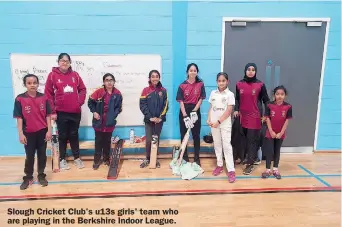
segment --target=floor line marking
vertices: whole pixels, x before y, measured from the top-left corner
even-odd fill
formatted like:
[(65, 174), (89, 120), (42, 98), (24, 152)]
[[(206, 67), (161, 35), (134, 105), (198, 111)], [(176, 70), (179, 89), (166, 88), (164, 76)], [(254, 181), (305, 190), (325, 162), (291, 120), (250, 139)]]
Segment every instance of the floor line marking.
[(297, 166), (306, 172), (319, 181), (328, 187), (331, 187), (331, 185), (322, 179), (318, 176), (313, 173), (301, 165), (299, 165)]
[[(49, 184), (68, 184), (101, 183), (107, 183), (134, 182), (138, 182), (159, 181), (183, 181), (183, 179), (179, 178), (135, 178), (131, 179), (121, 179), (111, 180), (103, 179), (95, 180), (97, 179), (91, 180), (79, 180), (53, 181), (49, 181)], [(227, 177), (198, 177), (200, 178), (195, 178), (191, 180), (197, 181), (204, 180), (227, 180)], [(290, 175), (286, 176), (282, 176), (282, 178), (315, 178), (314, 176), (310, 175)], [(20, 182), (0, 182), (0, 186), (4, 186), (19, 185), (22, 183)], [(257, 176), (237, 176), (237, 179), (261, 179), (261, 177)], [(326, 177), (341, 177), (342, 175), (340, 174), (326, 174), (324, 175), (317, 175), (315, 176)], [(35, 181), (33, 184), (37, 184), (39, 183)], [(274, 176), (269, 177), (274, 179)]]

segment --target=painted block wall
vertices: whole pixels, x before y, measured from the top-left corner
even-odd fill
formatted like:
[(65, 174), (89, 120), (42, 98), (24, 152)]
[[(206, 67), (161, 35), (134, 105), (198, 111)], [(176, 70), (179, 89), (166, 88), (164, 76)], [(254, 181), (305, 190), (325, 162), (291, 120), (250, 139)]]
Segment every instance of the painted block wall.
[[(194, 62), (198, 63), (201, 72), (200, 74), (205, 83), (208, 94), (212, 90), (216, 88), (215, 76), (221, 69), (222, 17), (309, 17), (313, 18), (322, 17), (331, 19), (330, 26), (329, 36), (322, 95), (318, 137), (317, 150), (341, 150), (341, 47), (341, 6), (340, 2), (310, 2), (304, 1), (300, 2), (288, 1), (269, 2), (257, 1), (241, 1), (237, 2), (189, 2), (187, 8), (188, 8), (187, 35), (186, 39), (187, 45), (187, 63)], [(211, 129), (205, 124), (206, 116), (202, 120), (202, 128), (203, 133), (207, 133)], [(204, 115), (208, 114), (206, 111), (209, 107), (207, 100), (203, 106)], [(235, 92), (235, 85), (230, 85), (230, 89)]]
[[(5, 35), (0, 36), (0, 64), (1, 72), (0, 97), (2, 105), (0, 109), (0, 156), (8, 155), (12, 156), (24, 155), (24, 150), (18, 139), (16, 124), (12, 117), (13, 105), (13, 93), (9, 57), (9, 53), (48, 54), (66, 52), (73, 54), (158, 54), (162, 55), (163, 85), (167, 88), (170, 99), (170, 107), (161, 138), (179, 138), (179, 125), (178, 121), (179, 105), (174, 101), (178, 85), (185, 79), (185, 73), (186, 65), (191, 62), (196, 62), (200, 68), (200, 76), (205, 80), (207, 93), (216, 86), (213, 78), (220, 69), (222, 16), (242, 16), (255, 17), (259, 16), (268, 17), (331, 17), (328, 51), (322, 99), (321, 113), (319, 123), (318, 150), (334, 150), (341, 149), (341, 103), (340, 94), (341, 90), (340, 53), (341, 46), (340, 23), (340, 3), (334, 2), (264, 2), (260, 1), (230, 2), (182, 2), (178, 1), (146, 2), (129, 2), (0, 2), (0, 32)], [(80, 132), (80, 140), (94, 140), (93, 128), (81, 127)], [(129, 128), (119, 128), (114, 132), (125, 138), (128, 138)], [(135, 127), (137, 135), (144, 135), (143, 127)], [(210, 130), (203, 124), (201, 137)], [(208, 105), (203, 103), (202, 112), (207, 113)]]

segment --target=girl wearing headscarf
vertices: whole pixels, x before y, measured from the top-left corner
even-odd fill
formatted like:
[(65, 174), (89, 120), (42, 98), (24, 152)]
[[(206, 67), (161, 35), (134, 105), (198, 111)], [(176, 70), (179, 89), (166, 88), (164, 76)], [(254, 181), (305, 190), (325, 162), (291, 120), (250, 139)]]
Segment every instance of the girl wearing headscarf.
[(255, 63), (249, 63), (245, 66), (244, 73), (244, 78), (237, 82), (236, 86), (235, 105), (235, 110), (234, 115), (235, 117), (239, 115), (244, 134), (246, 138), (246, 146), (248, 161), (247, 159), (247, 164), (243, 172), (246, 176), (247, 175), (251, 174), (254, 169), (254, 162), (257, 156), (257, 152), (259, 144), (260, 131), (262, 126), (260, 120), (263, 115), (262, 103), (266, 106), (269, 100), (266, 87), (264, 83), (256, 78), (257, 71), (257, 67)]

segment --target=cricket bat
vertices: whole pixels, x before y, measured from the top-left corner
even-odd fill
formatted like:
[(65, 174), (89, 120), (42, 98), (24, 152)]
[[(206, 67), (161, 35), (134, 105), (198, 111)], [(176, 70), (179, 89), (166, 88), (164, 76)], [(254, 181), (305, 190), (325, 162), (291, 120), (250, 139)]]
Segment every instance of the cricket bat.
[(111, 154), (110, 163), (108, 172), (107, 179), (117, 179), (119, 171), (118, 172), (122, 153), (122, 149), (124, 142), (124, 140), (123, 139), (119, 139), (115, 144)]
[(53, 171), (55, 173), (60, 171), (60, 164), (59, 157), (60, 159), (59, 147), (58, 130), (57, 125), (55, 121), (53, 121), (51, 122), (52, 126), (52, 132), (51, 149), (52, 169), (52, 173)]
[(156, 167), (157, 156), (158, 144), (158, 136), (156, 135), (152, 135), (151, 151), (150, 156), (150, 163), (149, 165), (150, 169), (155, 169)]
[(184, 153), (187, 146), (188, 141), (190, 137), (190, 132), (191, 128), (189, 128), (186, 133), (183, 139), (180, 149), (180, 155), (177, 162), (177, 165), (180, 166), (183, 160)]

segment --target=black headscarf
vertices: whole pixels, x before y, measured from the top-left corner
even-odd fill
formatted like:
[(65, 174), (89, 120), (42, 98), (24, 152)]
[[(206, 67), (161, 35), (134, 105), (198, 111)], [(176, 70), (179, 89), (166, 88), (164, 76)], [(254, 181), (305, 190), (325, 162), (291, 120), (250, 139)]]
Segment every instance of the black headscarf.
[[(246, 64), (244, 71), (244, 81), (246, 81), (248, 83), (254, 82), (258, 79), (256, 79), (257, 71), (257, 67), (255, 63), (250, 63)], [(250, 66), (254, 67), (255, 71), (255, 76), (251, 78), (247, 76), (246, 72), (247, 70)]]

